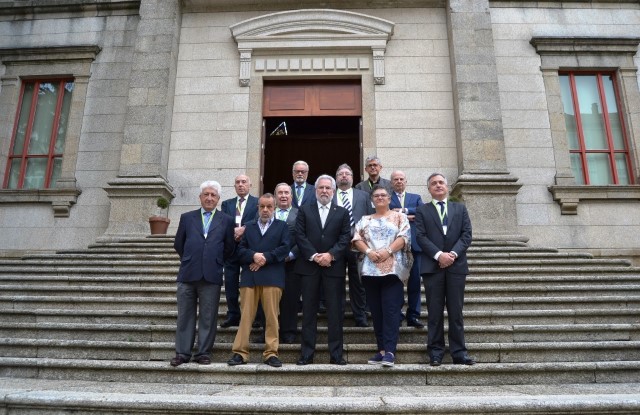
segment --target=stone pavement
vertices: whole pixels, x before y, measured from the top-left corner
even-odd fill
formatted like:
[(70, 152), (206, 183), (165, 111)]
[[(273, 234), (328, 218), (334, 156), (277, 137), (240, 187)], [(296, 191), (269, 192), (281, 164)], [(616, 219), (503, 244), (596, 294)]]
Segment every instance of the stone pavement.
[[(593, 414), (597, 413), (640, 414), (640, 384), (576, 384), (554, 385), (448, 386), (390, 386), (368, 387), (352, 386), (330, 387), (298, 387), (246, 386), (227, 384), (200, 384), (132, 383), (0, 378), (0, 414), (29, 413), (98, 413), (102, 414), (121, 413), (170, 413), (175, 414), (214, 413), (218, 414), (259, 413), (296, 414), (306, 413), (345, 414), (349, 413), (372, 414), (392, 413), (413, 414), (477, 414), (516, 413)], [(29, 406), (25, 412), (19, 411), (22, 405)]]

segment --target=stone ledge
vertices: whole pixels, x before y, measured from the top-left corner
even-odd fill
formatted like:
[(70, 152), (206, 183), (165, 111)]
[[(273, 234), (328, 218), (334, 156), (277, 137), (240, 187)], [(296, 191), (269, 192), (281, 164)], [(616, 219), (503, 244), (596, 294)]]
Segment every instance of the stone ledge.
[(577, 215), (577, 207), (581, 200), (596, 200), (600, 201), (605, 200), (607, 201), (640, 200), (640, 185), (621, 186), (617, 185), (593, 186), (588, 185), (581, 186), (577, 185), (573, 186), (568, 186), (555, 185), (547, 187), (553, 196), (553, 199), (561, 205), (561, 215)]
[(77, 197), (81, 194), (81, 190), (77, 188), (56, 188), (52, 189), (0, 189), (0, 204), (44, 203), (51, 203), (54, 213), (54, 217), (70, 217), (70, 207), (77, 202)]

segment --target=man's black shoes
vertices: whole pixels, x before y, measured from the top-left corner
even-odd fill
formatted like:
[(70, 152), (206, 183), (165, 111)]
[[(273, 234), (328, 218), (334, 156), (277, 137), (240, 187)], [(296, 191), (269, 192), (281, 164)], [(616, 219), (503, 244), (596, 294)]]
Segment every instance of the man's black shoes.
[(239, 324), (239, 320), (232, 319), (228, 319), (221, 323), (220, 327), (224, 328), (228, 328), (234, 326), (238, 326)]
[(420, 328), (424, 328), (424, 324), (416, 318), (411, 318), (407, 319), (407, 326), (410, 327)]
[(236, 353), (232, 356), (232, 358), (227, 361), (227, 364), (230, 366), (234, 366), (246, 364), (246, 363), (242, 357), (242, 356)]
[(468, 356), (461, 356), (463, 357), (453, 359), (453, 363), (457, 365), (473, 365), (477, 362), (476, 361)]
[(301, 356), (297, 362), (296, 364), (301, 366), (311, 364), (313, 364), (313, 357), (307, 357)]
[(430, 365), (436, 367), (441, 365), (442, 363), (442, 358), (438, 357), (431, 357), (430, 360)]
[(280, 367), (282, 366), (282, 362), (275, 356), (272, 356), (270, 357), (264, 361), (264, 363), (272, 367)]

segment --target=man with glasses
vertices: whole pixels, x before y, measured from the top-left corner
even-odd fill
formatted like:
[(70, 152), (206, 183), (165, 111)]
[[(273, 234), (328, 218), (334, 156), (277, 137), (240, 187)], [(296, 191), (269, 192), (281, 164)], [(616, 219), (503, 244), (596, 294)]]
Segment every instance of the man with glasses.
[(294, 163), (292, 171), (294, 182), (291, 188), (292, 195), (293, 197), (292, 204), (296, 209), (306, 204), (312, 204), (316, 199), (314, 186), (306, 182), (309, 171), (309, 166), (305, 161), (299, 160)]
[(380, 173), (383, 167), (378, 157), (374, 155), (367, 157), (365, 164), (365, 169), (368, 175), (368, 179), (361, 182), (356, 185), (355, 188), (366, 192), (369, 194), (373, 191), (372, 190), (375, 185), (380, 185), (386, 188), (389, 194), (393, 193), (392, 192), (392, 187), (390, 181), (381, 177)]
[[(336, 174), (337, 191), (332, 200), (339, 206), (341, 206), (348, 210), (350, 216), (351, 236), (353, 237), (355, 225), (362, 217), (374, 213), (369, 196), (366, 192), (352, 188), (353, 182), (353, 172), (348, 164), (343, 164), (338, 167)], [(349, 278), (349, 298), (355, 324), (356, 327), (369, 327), (366, 312), (366, 295), (358, 271), (357, 254), (349, 246), (346, 251), (347, 267), (347, 274)]]

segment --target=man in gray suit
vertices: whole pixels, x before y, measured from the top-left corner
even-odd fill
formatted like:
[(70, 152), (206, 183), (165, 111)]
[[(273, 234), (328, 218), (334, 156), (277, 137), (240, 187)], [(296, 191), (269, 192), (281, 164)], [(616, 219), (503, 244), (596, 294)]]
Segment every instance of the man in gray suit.
[(298, 209), (292, 206), (292, 198), (291, 187), (286, 183), (280, 183), (275, 187), (276, 206), (275, 218), (286, 222), (289, 228), (290, 236), (290, 249), (288, 257), (285, 260), (285, 286), (280, 303), (280, 313), (279, 317), (280, 329), (280, 342), (290, 344), (295, 343), (298, 330), (297, 326), (301, 292), (300, 279), (294, 272), (295, 260), (299, 254), (295, 237), (295, 228)]
[(445, 349), (444, 332), (444, 308), (446, 304), (448, 315), (449, 329), (448, 333), (449, 349), (454, 364), (474, 365), (475, 361), (468, 356), (464, 338), (463, 307), (466, 275), (469, 273), (466, 252), (472, 241), (472, 227), (465, 205), (447, 200), (448, 186), (445, 176), (439, 173), (434, 173), (428, 179), (428, 188), (433, 200), (417, 208), (415, 221), (417, 241), (422, 250), (420, 267), (426, 292), (428, 315), (428, 337), (427, 348), (431, 366), (439, 366), (442, 362)]
[(369, 177), (355, 186), (356, 189), (364, 191), (371, 195), (372, 190), (375, 185), (380, 185), (385, 187), (390, 195), (392, 192), (392, 188), (390, 180), (385, 179), (380, 176), (380, 173), (383, 167), (380, 160), (377, 156), (373, 155), (366, 158), (365, 165), (365, 169)]
[[(333, 199), (336, 204), (345, 208), (349, 212), (350, 216), (351, 236), (353, 237), (355, 225), (363, 216), (373, 213), (369, 196), (367, 192), (352, 188), (353, 182), (353, 172), (348, 164), (343, 164), (338, 167), (336, 174), (336, 183), (338, 188)], [(349, 297), (354, 320), (356, 327), (368, 327), (366, 312), (366, 294), (358, 272), (357, 253), (351, 250), (349, 245), (345, 254), (347, 262), (347, 273), (349, 280)]]

